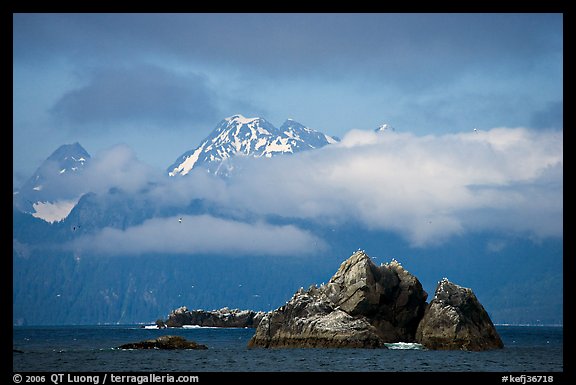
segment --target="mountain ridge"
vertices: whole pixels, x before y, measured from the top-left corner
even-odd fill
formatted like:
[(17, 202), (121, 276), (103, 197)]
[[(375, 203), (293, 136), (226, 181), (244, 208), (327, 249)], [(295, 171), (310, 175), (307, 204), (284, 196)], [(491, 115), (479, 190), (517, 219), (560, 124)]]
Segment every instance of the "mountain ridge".
[(192, 169), (203, 166), (210, 172), (219, 175), (225, 175), (232, 170), (233, 166), (229, 165), (223, 170), (222, 165), (236, 156), (270, 157), (282, 154), (293, 153), (322, 147), (328, 144), (337, 143), (338, 139), (309, 128), (292, 119), (287, 119), (279, 129), (262, 117), (247, 118), (240, 114), (236, 114), (224, 119), (218, 123), (214, 130), (195, 148), (186, 152), (180, 156), (176, 160), (167, 170), (169, 176), (187, 175)]

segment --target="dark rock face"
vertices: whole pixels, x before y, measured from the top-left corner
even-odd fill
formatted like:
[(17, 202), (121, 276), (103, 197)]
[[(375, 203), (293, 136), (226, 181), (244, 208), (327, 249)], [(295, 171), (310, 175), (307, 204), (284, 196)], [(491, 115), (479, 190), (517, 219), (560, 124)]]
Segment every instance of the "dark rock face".
[(358, 251), (342, 264), (336, 273), (326, 285), (298, 291), (286, 305), (266, 315), (261, 322), (249, 343), (249, 347), (361, 347), (366, 348), (385, 347), (384, 342), (414, 342), (417, 327), (426, 307), (427, 294), (417, 279), (401, 267), (396, 261), (377, 267), (363, 251)]
[(342, 264), (336, 273), (325, 286), (320, 288), (334, 304), (352, 316), (365, 316), (372, 325), (376, 327), (380, 336), (387, 342), (413, 342), (418, 324), (425, 312), (427, 295), (418, 279), (409, 273), (395, 260), (377, 267), (363, 251), (354, 254)]
[(491, 349), (503, 348), (503, 343), (487, 313), (474, 294), (471, 289), (458, 286), (443, 278), (438, 285), (434, 297), (427, 308), (424, 317), (418, 326), (416, 340), (428, 349), (449, 350), (460, 350), (479, 351)]
[(319, 295), (319, 289), (312, 287), (307, 291), (299, 290), (287, 304), (272, 312), (265, 315), (256, 330), (255, 334), (248, 343), (248, 347), (283, 348), (377, 348), (384, 347), (384, 341), (379, 337), (376, 329), (364, 317), (354, 317), (339, 309), (328, 299)]
[(165, 349), (169, 350), (180, 349), (185, 349), (204, 350), (209, 348), (205, 345), (199, 344), (193, 341), (189, 341), (182, 337), (178, 336), (173, 336), (167, 335), (165, 336), (161, 336), (156, 339), (142, 341), (134, 343), (130, 343), (119, 346), (119, 349)]
[(243, 310), (223, 308), (218, 310), (209, 311), (199, 310), (194, 310), (190, 311), (184, 306), (171, 312), (165, 322), (165, 326), (170, 327), (181, 327), (184, 325), (195, 325), (209, 327), (249, 327), (253, 328), (257, 327), (265, 312), (256, 312), (249, 310)]

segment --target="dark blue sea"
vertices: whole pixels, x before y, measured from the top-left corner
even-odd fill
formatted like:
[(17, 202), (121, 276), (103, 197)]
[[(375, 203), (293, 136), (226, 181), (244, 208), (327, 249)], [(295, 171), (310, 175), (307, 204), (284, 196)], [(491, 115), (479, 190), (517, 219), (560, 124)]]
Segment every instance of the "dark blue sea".
[[(505, 345), (505, 349), (480, 352), (452, 351), (435, 351), (427, 350), (416, 344), (394, 344), (385, 349), (248, 349), (247, 344), (255, 329), (227, 328), (180, 328), (160, 329), (144, 328), (139, 325), (100, 326), (13, 327), (13, 372), (263, 372), (491, 372), (516, 373), (537, 372), (563, 372), (563, 327), (531, 326), (496, 326)], [(116, 348), (122, 344), (154, 338), (167, 334), (178, 335), (208, 346), (208, 350), (185, 350), (177, 351), (155, 350), (123, 350)]]

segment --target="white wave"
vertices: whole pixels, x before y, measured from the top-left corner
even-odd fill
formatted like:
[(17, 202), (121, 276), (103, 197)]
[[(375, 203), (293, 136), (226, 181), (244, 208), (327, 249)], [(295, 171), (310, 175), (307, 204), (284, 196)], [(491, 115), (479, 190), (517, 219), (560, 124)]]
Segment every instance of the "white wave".
[(400, 342), (396, 342), (398, 343), (386, 343), (385, 345), (388, 349), (397, 350), (420, 350), (425, 349), (423, 345), (422, 344), (414, 343)]
[[(190, 325), (183, 325), (180, 327), (167, 327), (170, 329), (239, 329), (236, 327), (224, 327), (210, 326)], [(147, 329), (158, 329), (157, 325), (145, 325), (140, 328)], [(246, 328), (248, 327), (243, 327)]]
[(228, 327), (214, 326), (210, 326), (190, 325), (184, 325), (180, 328), (193, 329), (198, 329), (196, 328), (203, 329), (247, 329), (250, 327)]
[(156, 325), (144, 325), (144, 327), (142, 328), (147, 329), (158, 329), (158, 326)]
[[(205, 328), (210, 328), (208, 327), (204, 327), (197, 325), (184, 325), (180, 328), (188, 329)], [(143, 328), (146, 329), (159, 329), (157, 325), (153, 324), (155, 325), (144, 325)], [(178, 329), (181, 327), (169, 327)]]

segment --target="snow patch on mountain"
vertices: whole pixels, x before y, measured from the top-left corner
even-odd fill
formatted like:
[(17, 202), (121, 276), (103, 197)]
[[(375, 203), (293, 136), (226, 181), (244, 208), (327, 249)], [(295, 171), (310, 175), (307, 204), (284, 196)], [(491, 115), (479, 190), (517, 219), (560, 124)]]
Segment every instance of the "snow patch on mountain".
[(231, 122), (235, 122), (239, 124), (249, 124), (254, 122), (254, 121), (258, 119), (259, 118), (246, 118), (243, 116), (239, 114), (227, 118), (224, 120)]
[[(177, 167), (172, 170), (174, 171), (169, 172), (169, 176), (173, 176), (177, 174), (186, 175), (194, 166), (198, 160), (200, 155), (204, 149), (206, 143), (203, 143), (200, 147), (195, 150), (190, 156), (184, 158), (184, 161)], [(211, 159), (214, 159), (213, 155)]]
[(39, 202), (33, 203), (33, 207), (35, 211), (32, 216), (43, 220), (50, 223), (58, 222), (66, 218), (70, 213), (76, 204), (78, 200), (63, 200), (65, 201), (49, 202)]

